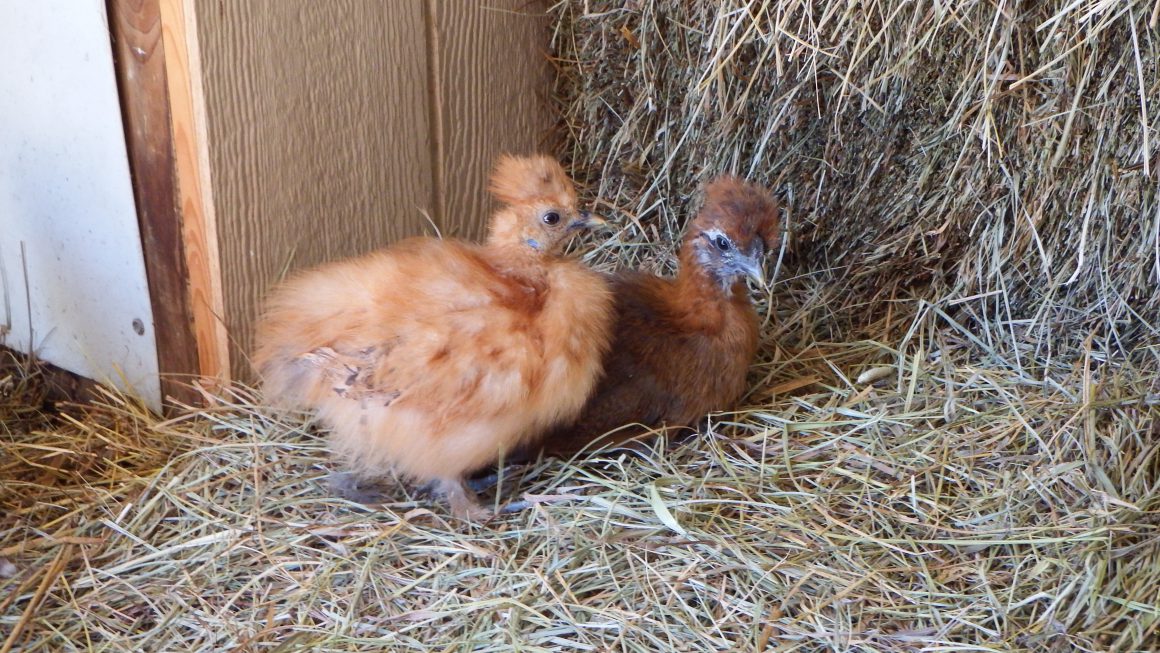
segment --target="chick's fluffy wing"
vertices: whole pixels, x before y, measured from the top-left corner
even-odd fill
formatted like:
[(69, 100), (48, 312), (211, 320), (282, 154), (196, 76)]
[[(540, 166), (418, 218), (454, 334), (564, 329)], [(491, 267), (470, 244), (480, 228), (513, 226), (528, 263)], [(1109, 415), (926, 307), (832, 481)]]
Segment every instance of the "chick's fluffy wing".
[(327, 393), (386, 406), (396, 403), (430, 411), (444, 419), (472, 411), (492, 414), (515, 407), (527, 395), (537, 354), (534, 338), (529, 337), (519, 299), (522, 290), (505, 283), (468, 245), (424, 242), (367, 260), (362, 269), (344, 270), (337, 276), (352, 282), (342, 294), (355, 299), (345, 306), (332, 306), (326, 312), (332, 327), (325, 338), (317, 338), (298, 355), (299, 364), (314, 370), (316, 395)]

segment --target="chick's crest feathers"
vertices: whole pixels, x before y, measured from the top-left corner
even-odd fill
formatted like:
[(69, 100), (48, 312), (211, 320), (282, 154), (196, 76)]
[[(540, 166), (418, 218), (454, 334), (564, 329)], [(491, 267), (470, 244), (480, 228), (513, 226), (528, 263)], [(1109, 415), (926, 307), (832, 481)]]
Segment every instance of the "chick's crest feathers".
[(503, 155), (499, 159), (492, 174), (489, 189), (498, 200), (510, 205), (525, 205), (540, 202), (575, 202), (575, 191), (571, 181), (558, 161), (546, 155), (521, 156)]
[(768, 189), (743, 180), (733, 175), (723, 175), (713, 179), (705, 188), (705, 202), (695, 221), (702, 226), (716, 226), (745, 239), (756, 236), (762, 239), (767, 250), (776, 245), (779, 235), (779, 204)]

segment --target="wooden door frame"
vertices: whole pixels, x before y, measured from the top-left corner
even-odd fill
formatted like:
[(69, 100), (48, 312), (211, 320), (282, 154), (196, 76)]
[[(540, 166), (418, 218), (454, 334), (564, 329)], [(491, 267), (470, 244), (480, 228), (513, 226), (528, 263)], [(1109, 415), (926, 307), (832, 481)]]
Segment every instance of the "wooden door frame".
[(167, 405), (201, 403), (197, 384), (228, 382), (229, 360), (215, 216), (208, 154), (207, 125), (194, 0), (106, 0), (106, 4), (128, 153), (153, 312), (162, 393)]

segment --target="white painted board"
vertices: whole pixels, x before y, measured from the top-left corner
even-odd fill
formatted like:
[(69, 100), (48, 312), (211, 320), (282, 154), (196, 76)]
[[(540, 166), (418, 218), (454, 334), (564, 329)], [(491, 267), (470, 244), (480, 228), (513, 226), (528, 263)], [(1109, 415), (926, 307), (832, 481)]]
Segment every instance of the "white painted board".
[(141, 397), (156, 410), (161, 400), (153, 319), (129, 171), (104, 0), (0, 0), (0, 292), (0, 344), (22, 351), (35, 351), (42, 359), (92, 379), (108, 383)]

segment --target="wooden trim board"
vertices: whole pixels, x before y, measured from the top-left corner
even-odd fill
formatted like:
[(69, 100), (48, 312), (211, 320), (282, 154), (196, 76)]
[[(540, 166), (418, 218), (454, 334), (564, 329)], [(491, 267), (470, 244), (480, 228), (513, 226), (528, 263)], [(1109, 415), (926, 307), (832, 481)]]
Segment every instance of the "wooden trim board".
[(225, 346), (224, 329), (218, 329), (221, 300), (217, 269), (217, 248), (204, 139), (204, 111), (198, 116), (198, 76), (190, 74), (197, 57), (190, 55), (188, 22), (193, 14), (182, 0), (108, 0), (107, 7), (126, 138), (154, 316), (163, 397), (169, 402), (197, 403), (202, 397), (191, 384), (207, 376), (226, 381), (229, 362), (222, 357)]
[(207, 136), (207, 124), (195, 6), (192, 0), (159, 0), (170, 104), (171, 121), (182, 227), (193, 322), (201, 377), (225, 384), (229, 379), (229, 359), (228, 336), (224, 318), (224, 305)]

